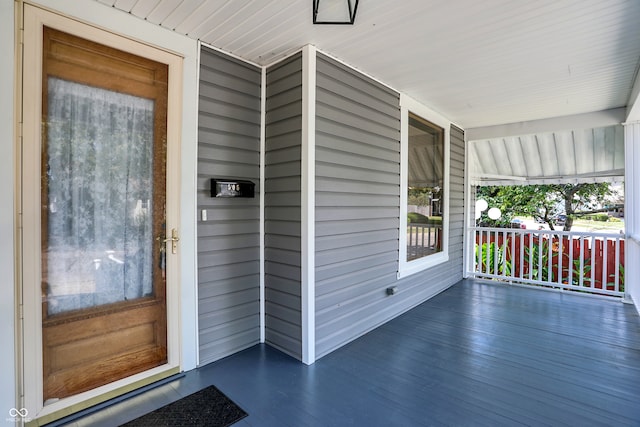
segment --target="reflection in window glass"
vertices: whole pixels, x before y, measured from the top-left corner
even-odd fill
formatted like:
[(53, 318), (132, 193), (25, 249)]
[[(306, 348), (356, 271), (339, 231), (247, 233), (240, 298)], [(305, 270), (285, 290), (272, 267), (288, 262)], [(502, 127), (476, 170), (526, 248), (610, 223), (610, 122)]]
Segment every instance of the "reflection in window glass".
[(409, 118), (408, 153), (407, 242), (407, 261), (418, 259), (442, 251), (442, 221), (444, 213), (443, 195), (444, 185), (444, 130), (437, 126), (415, 115), (410, 113)]

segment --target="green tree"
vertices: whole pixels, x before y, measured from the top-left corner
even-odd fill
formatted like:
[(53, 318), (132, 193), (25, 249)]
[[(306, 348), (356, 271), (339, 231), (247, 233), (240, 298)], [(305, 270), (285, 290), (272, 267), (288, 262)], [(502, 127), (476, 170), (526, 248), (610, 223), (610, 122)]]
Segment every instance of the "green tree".
[(615, 195), (608, 183), (581, 183), (577, 184), (555, 184), (520, 186), (496, 186), (478, 187), (476, 199), (486, 199), (490, 207), (498, 207), (502, 212), (502, 217), (494, 222), (488, 218), (485, 211), (480, 219), (482, 223), (498, 226), (508, 225), (514, 217), (520, 215), (533, 217), (539, 222), (548, 223), (550, 230), (555, 230), (557, 214), (566, 214), (565, 232), (571, 229), (575, 218), (608, 210), (599, 207)]
[(431, 199), (431, 189), (422, 187), (410, 187), (408, 190), (408, 205), (425, 206), (429, 206)]
[(408, 192), (408, 205), (425, 206), (429, 206), (433, 199), (437, 199), (441, 198), (441, 188), (437, 187), (409, 187)]

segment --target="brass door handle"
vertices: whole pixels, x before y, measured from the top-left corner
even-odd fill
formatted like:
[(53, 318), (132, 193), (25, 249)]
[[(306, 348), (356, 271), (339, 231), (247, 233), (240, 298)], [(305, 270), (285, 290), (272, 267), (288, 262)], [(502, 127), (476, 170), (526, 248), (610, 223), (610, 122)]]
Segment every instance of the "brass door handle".
[(172, 254), (176, 254), (177, 252), (177, 242), (180, 240), (178, 236), (177, 229), (173, 228), (171, 232), (171, 236), (170, 237), (164, 236), (159, 236), (155, 239), (162, 242), (163, 243), (167, 243), (165, 242), (171, 241), (171, 250)]

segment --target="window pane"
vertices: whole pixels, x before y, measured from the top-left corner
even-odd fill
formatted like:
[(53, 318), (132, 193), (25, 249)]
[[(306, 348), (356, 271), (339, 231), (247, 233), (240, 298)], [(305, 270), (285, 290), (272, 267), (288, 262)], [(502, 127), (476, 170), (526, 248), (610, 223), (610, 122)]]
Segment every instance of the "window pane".
[(444, 130), (437, 126), (413, 114), (409, 114), (408, 158), (407, 237), (407, 261), (418, 259), (442, 251), (442, 222), (444, 205), (442, 200), (444, 180)]
[(151, 205), (153, 185), (153, 101), (50, 77), (48, 83), (48, 121), (46, 170), (48, 207), (46, 229), (46, 245), (43, 256), (46, 260), (47, 306), (50, 315), (152, 295), (152, 243)]

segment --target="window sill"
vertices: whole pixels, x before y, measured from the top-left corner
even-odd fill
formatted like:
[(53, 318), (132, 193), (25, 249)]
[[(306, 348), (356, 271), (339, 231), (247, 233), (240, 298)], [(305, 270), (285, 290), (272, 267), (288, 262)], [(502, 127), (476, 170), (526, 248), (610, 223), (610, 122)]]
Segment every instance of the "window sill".
[(396, 278), (401, 279), (426, 270), (448, 261), (449, 259), (448, 254), (441, 252), (440, 253), (431, 255), (417, 260), (409, 261), (400, 261), (399, 270)]

